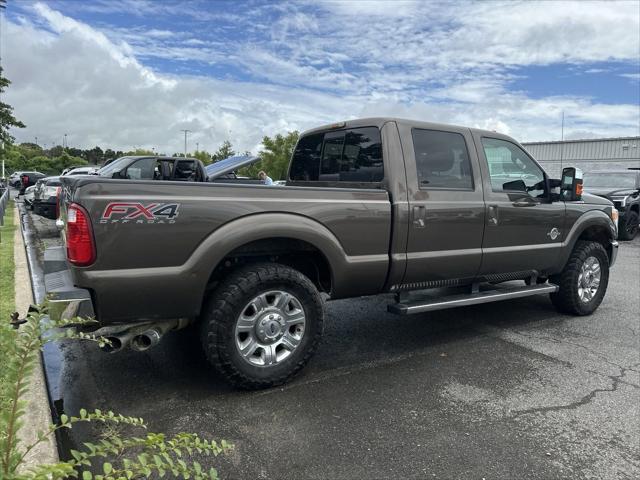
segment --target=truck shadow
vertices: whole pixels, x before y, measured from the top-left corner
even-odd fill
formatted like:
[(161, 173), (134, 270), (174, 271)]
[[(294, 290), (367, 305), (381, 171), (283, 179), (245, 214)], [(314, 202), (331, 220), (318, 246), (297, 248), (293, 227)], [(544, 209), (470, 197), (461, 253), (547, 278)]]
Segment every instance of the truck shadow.
[[(356, 368), (369, 364), (375, 365), (400, 356), (405, 357), (430, 351), (445, 352), (449, 346), (465, 340), (486, 335), (486, 327), (512, 329), (535, 324), (541, 326), (556, 324), (565, 317), (557, 314), (546, 297), (502, 302), (499, 307), (488, 305), (473, 306), (409, 316), (399, 316), (386, 313), (386, 305), (391, 300), (391, 296), (384, 296), (328, 302), (323, 338), (313, 360), (292, 383), (313, 381), (313, 378), (325, 376), (335, 369)], [(125, 384), (128, 404), (137, 396), (141, 399), (150, 395), (205, 397), (213, 395), (237, 395), (248, 394), (233, 390), (207, 363), (195, 331), (187, 330), (167, 334), (157, 347), (142, 353), (127, 350), (114, 354), (103, 353), (92, 344), (67, 343), (63, 348), (65, 359), (63, 369), (61, 392), (68, 407), (81, 404), (79, 396), (93, 405), (95, 399), (108, 398), (118, 403), (119, 394)], [(101, 394), (96, 396), (94, 390), (100, 390)]]

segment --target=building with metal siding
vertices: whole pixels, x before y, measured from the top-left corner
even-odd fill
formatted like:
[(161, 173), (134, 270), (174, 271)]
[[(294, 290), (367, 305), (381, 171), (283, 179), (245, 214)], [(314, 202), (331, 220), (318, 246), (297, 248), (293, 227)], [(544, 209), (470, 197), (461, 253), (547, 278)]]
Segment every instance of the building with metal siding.
[(558, 177), (561, 171), (561, 167), (572, 166), (578, 167), (584, 171), (626, 169), (630, 167), (640, 167), (640, 136), (635, 137), (626, 137), (594, 139), (522, 143), (525, 148), (545, 169), (551, 176)]

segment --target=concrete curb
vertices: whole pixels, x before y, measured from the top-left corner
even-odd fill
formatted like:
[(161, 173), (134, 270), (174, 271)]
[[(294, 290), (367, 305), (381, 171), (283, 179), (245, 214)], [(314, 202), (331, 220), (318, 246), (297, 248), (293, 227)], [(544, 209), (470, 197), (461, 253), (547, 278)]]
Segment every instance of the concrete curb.
[[(27, 408), (28, 415), (24, 419), (24, 425), (20, 432), (19, 438), (23, 445), (32, 443), (36, 441), (38, 431), (46, 431), (52, 422), (52, 418), (50, 409), (41, 357), (40, 356), (32, 374), (28, 390), (26, 394)], [(15, 285), (15, 300), (16, 310), (22, 314), (26, 314), (30, 306), (34, 301), (29, 272), (24, 241), (23, 240), (19, 208), (14, 208), (14, 220), (16, 227), (14, 239)], [(37, 465), (45, 463), (54, 463), (59, 461), (58, 452), (54, 436), (50, 436), (47, 440), (42, 442), (26, 456), (22, 469), (24, 471)]]

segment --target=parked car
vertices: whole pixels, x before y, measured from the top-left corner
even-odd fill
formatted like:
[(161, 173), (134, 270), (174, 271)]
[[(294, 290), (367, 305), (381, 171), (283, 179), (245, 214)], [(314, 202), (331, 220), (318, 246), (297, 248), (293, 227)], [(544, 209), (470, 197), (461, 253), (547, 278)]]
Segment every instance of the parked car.
[(97, 175), (104, 177), (120, 179), (147, 180), (183, 181), (194, 182), (203, 182), (207, 181), (207, 176), (204, 169), (204, 166), (200, 160), (194, 158), (151, 156), (128, 156), (121, 157), (98, 170)]
[(70, 175), (91, 175), (96, 174), (99, 168), (95, 167), (81, 166), (83, 167), (78, 167), (70, 169), (65, 169), (61, 175), (61, 176)]
[(52, 177), (47, 177), (37, 182), (33, 203), (33, 210), (35, 214), (51, 219), (56, 219), (58, 215), (58, 199), (61, 188), (60, 176), (56, 176)]
[(27, 187), (34, 185), (40, 179), (46, 177), (46, 175), (42, 173), (38, 172), (23, 172), (20, 176), (20, 180), (19, 191), (18, 195), (23, 195)]
[(17, 171), (10, 175), (8, 182), (9, 185), (15, 188), (21, 188), (21, 175), (26, 174), (42, 175), (44, 176), (45, 175), (41, 173), (36, 171)]
[(66, 175), (68, 172), (72, 170), (77, 168), (81, 168), (86, 167), (83, 165), (77, 165), (73, 166), (70, 166), (62, 170), (61, 175), (62, 176)]
[(24, 193), (23, 198), (24, 203), (27, 208), (33, 209), (33, 201), (35, 193), (36, 185), (38, 184), (31, 186), (26, 188)]
[(620, 214), (619, 223), (619, 240), (632, 240), (638, 235), (640, 220), (640, 169), (633, 168), (625, 170), (593, 171), (584, 174), (584, 189), (590, 193), (606, 198), (614, 203)]
[[(286, 382), (308, 362), (320, 340), (324, 319), (323, 294), (332, 299), (395, 293), (388, 311), (403, 315), (549, 293), (557, 310), (575, 315), (589, 315), (597, 309), (606, 292), (610, 268), (617, 258), (616, 226), (617, 212), (610, 200), (582, 193), (581, 174), (576, 168), (564, 168), (562, 180), (550, 179), (536, 161), (511, 137), (490, 131), (392, 118), (368, 118), (321, 127), (303, 133), (295, 147), (285, 187), (235, 183), (192, 183), (107, 180), (99, 176), (61, 177), (64, 192), (59, 222), (67, 246), (45, 251), (45, 281), (52, 318), (87, 316), (97, 319), (94, 334), (108, 336), (112, 353), (128, 346), (138, 351), (153, 347), (168, 331), (196, 322), (209, 363), (236, 386), (249, 389), (269, 387)], [(237, 170), (243, 159), (214, 168), (213, 179)]]
[(8, 179), (8, 185), (13, 186), (11, 187), (18, 188), (20, 185), (20, 175), (25, 172), (21, 171), (16, 171), (11, 174)]

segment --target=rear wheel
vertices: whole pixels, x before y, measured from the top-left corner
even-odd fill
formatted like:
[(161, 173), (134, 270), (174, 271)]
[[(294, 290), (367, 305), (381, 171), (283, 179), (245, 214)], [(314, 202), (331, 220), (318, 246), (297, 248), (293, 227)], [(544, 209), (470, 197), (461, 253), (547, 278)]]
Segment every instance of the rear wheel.
[(606, 292), (609, 276), (609, 258), (607, 253), (600, 243), (585, 241), (578, 241), (563, 271), (559, 274), (550, 278), (551, 282), (559, 285), (559, 291), (550, 295), (553, 304), (560, 312), (578, 315), (588, 315), (594, 312), (600, 304)]
[(305, 276), (296, 270), (280, 264), (256, 264), (241, 268), (228, 276), (211, 296), (203, 313), (201, 328), (201, 339), (208, 361), (235, 386), (247, 389), (265, 388), (285, 383), (304, 367), (314, 353), (322, 332), (324, 312), (322, 300), (313, 283)]
[(633, 240), (638, 233), (639, 229), (639, 217), (637, 212), (633, 211), (629, 211), (624, 217), (624, 221), (619, 227), (619, 238), (622, 240)]

